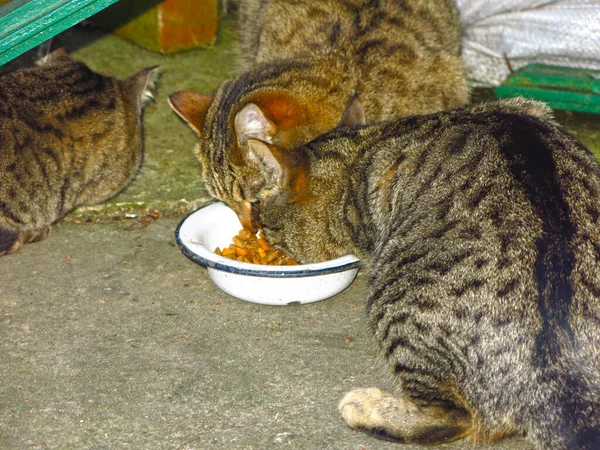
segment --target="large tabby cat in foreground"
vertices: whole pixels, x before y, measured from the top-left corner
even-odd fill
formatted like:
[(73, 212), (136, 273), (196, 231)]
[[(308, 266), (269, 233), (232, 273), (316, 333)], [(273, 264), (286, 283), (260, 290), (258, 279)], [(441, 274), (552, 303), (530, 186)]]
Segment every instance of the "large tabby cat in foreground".
[(248, 142), (252, 157), (261, 163), (264, 183), (254, 194), (256, 213), (269, 241), (301, 262), (320, 261), (350, 253), (358, 254), (368, 275), (367, 318), (379, 348), (396, 376), (399, 393), (393, 396), (374, 388), (352, 390), (338, 406), (349, 426), (387, 438), (416, 443), (436, 443), (467, 436), (476, 441), (494, 440), (510, 434), (526, 432), (537, 450), (600, 450), (600, 168), (587, 148), (550, 120), (545, 105), (521, 100), (510, 100), (362, 127), (344, 127), (295, 150), (293, 158), (276, 146), (255, 139)]
[(53, 52), (46, 64), (0, 76), (0, 255), (16, 251), (25, 243), (43, 239), (49, 234), (52, 224), (76, 207), (101, 202), (115, 195), (132, 180), (142, 161), (142, 112), (145, 100), (152, 97), (150, 92), (157, 75), (157, 68), (148, 68), (123, 81), (100, 75), (90, 70), (84, 63), (73, 60), (60, 49)]
[(260, 139), (290, 150), (334, 128), (354, 94), (360, 97), (367, 123), (405, 115), (429, 113), (465, 104), (468, 99), (466, 76), (459, 50), (461, 33), (453, 0), (317, 0), (313, 1), (283, 0), (241, 0), (240, 5), (242, 50), (250, 68), (236, 78), (223, 83), (212, 96), (191, 92), (178, 92), (170, 96), (171, 106), (200, 136), (198, 155), (202, 164), (205, 184), (212, 195), (231, 204), (245, 224), (251, 229), (253, 220), (248, 194), (261, 179), (255, 161), (246, 159), (248, 138)]

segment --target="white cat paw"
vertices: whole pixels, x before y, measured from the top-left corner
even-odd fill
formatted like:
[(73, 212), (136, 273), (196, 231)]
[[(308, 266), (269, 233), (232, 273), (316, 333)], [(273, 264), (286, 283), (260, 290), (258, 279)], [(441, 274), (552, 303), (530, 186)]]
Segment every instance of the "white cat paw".
[(341, 400), (337, 408), (346, 422), (351, 428), (367, 428), (373, 425), (378, 415), (377, 403), (383, 398), (390, 395), (375, 387), (369, 388), (357, 388), (347, 393)]

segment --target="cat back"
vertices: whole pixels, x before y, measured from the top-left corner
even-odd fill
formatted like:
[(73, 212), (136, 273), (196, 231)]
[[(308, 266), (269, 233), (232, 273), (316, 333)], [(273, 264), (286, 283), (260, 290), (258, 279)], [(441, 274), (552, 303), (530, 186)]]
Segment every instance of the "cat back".
[(157, 68), (148, 68), (123, 81), (95, 73), (82, 63), (72, 60), (67, 56), (58, 56), (42, 66), (14, 72), (0, 77), (0, 254), (15, 251), (24, 243), (45, 238), (49, 232), (51, 224), (76, 207), (101, 202), (118, 193), (131, 181), (142, 161), (142, 110), (156, 79)]
[[(263, 167), (264, 186), (256, 201), (257, 215), (269, 241), (300, 262), (316, 262), (351, 252), (360, 256), (368, 277), (367, 318), (383, 358), (388, 362), (398, 383), (399, 395), (393, 396), (374, 388), (352, 390), (340, 403), (341, 413), (350, 426), (382, 437), (417, 443), (437, 443), (466, 436), (475, 441), (490, 441), (509, 434), (528, 433), (536, 449), (591, 449), (600, 447), (600, 283), (596, 274), (600, 273), (600, 168), (589, 150), (549, 118), (549, 111), (542, 104), (515, 99), (367, 126), (339, 128), (298, 149), (309, 175), (300, 183), (286, 176), (289, 163), (273, 145), (260, 141), (250, 142)], [(333, 171), (341, 176), (332, 181), (327, 175)]]

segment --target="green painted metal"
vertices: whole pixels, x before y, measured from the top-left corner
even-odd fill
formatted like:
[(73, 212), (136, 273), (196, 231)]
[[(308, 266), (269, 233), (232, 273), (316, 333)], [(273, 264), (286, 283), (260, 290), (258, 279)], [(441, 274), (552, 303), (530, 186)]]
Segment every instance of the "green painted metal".
[(116, 2), (118, 0), (14, 0), (0, 8), (0, 65), (5, 63), (56, 35)]
[(539, 64), (531, 64), (518, 70), (507, 78), (503, 84), (495, 89), (496, 97), (503, 98), (521, 96), (544, 101), (551, 107), (555, 109), (571, 110), (590, 113), (600, 113), (600, 70), (580, 69)]

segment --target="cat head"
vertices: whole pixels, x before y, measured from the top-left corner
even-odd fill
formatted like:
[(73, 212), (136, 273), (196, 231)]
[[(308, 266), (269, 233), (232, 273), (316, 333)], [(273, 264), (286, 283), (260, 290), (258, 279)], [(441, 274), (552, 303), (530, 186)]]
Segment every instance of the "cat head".
[[(338, 146), (337, 135), (345, 135), (347, 129), (341, 129), (336, 133), (330, 133), (306, 145), (289, 150), (257, 139), (248, 139), (248, 157), (259, 170), (261, 188), (256, 192), (252, 205), (254, 218), (272, 245), (283, 249), (291, 256), (301, 262), (317, 262), (335, 258), (352, 252), (354, 248), (350, 238), (335, 236), (336, 232), (329, 227), (330, 212), (339, 204), (339, 193), (346, 183), (348, 167), (353, 160), (352, 155), (356, 152), (347, 153), (348, 147)], [(364, 117), (360, 104), (355, 97), (340, 120), (340, 125), (364, 124)]]
[(257, 140), (284, 150), (291, 150), (334, 128), (340, 120), (352, 91), (349, 83), (343, 80), (333, 85), (331, 75), (321, 70), (312, 71), (310, 66), (295, 62), (261, 65), (233, 80), (226, 81), (211, 95), (187, 91), (173, 93), (169, 98), (169, 103), (175, 111), (199, 136), (196, 154), (201, 163), (204, 183), (211, 196), (225, 202), (236, 211), (245, 228), (255, 230), (258, 226), (252, 204), (256, 201), (257, 195), (264, 187), (264, 179), (256, 153), (250, 148), (249, 141)]
[[(289, 255), (298, 261), (304, 263), (325, 261), (355, 252), (353, 240), (344, 234), (345, 227), (331, 226), (336, 222), (332, 218), (341, 205), (340, 196), (346, 189), (349, 170), (357, 153), (352, 145), (346, 145), (348, 128), (341, 128), (337, 131), (329, 133), (306, 145), (290, 150), (283, 149), (275, 145), (255, 139), (248, 139), (249, 152), (259, 168), (262, 179), (262, 186), (253, 203), (255, 218), (271, 244), (284, 250)], [(359, 103), (355, 100), (349, 107), (340, 121), (341, 125), (364, 124), (364, 117)]]

